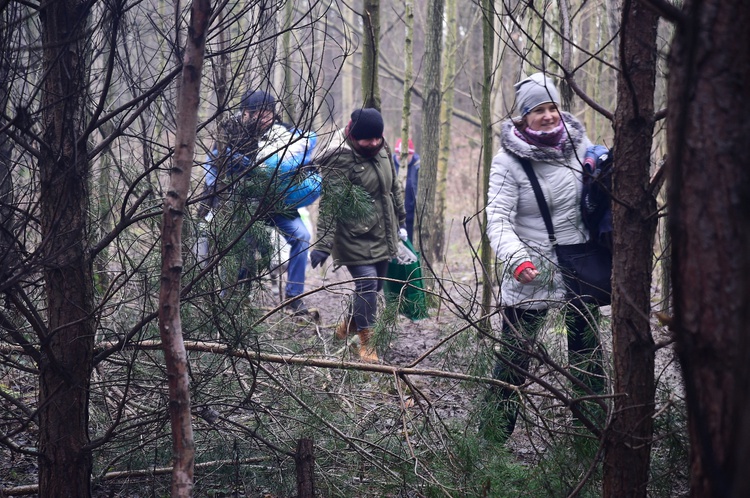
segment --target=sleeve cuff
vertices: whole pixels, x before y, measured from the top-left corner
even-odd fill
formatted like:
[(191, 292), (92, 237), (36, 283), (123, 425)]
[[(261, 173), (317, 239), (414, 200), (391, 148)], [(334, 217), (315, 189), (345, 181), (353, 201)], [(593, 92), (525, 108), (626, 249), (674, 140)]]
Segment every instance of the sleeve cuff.
[(526, 268), (536, 269), (535, 265), (530, 261), (527, 261), (522, 263), (517, 267), (513, 273), (514, 278), (518, 281), (520, 273), (524, 271)]

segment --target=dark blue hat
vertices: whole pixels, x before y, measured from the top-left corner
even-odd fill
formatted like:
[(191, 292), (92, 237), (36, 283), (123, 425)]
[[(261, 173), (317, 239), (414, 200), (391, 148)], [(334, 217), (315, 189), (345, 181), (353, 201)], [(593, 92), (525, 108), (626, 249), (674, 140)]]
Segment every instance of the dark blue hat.
[(275, 105), (275, 100), (273, 96), (266, 92), (259, 90), (248, 90), (243, 96), (240, 107), (242, 111), (247, 110), (254, 112), (264, 109), (273, 110)]
[(384, 124), (382, 116), (378, 110), (374, 108), (364, 108), (355, 110), (351, 115), (351, 122), (349, 134), (352, 138), (358, 140), (376, 138), (382, 138), (384, 129)]

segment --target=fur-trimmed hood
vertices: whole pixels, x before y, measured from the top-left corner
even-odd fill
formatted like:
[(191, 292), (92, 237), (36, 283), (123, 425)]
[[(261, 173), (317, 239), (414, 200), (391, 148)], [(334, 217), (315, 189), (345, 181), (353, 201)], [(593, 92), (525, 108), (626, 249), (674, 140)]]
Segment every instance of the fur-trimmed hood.
[[(503, 122), (501, 138), (502, 149), (493, 158), (488, 187), (487, 235), (502, 268), (501, 301), (505, 305), (539, 310), (564, 301), (565, 292), (562, 277), (556, 266), (556, 257), (530, 181), (518, 158), (528, 159), (539, 181), (550, 211), (557, 241), (561, 244), (579, 244), (588, 241), (588, 232), (583, 224), (580, 213), (582, 162), (590, 142), (581, 123), (570, 114), (562, 113), (569, 138), (561, 149), (531, 145), (516, 135), (512, 121)], [(524, 261), (533, 263), (540, 275), (530, 283), (524, 284), (515, 279), (515, 272)]]
[(551, 162), (569, 160), (575, 153), (582, 141), (586, 139), (585, 130), (581, 122), (568, 112), (560, 112), (569, 138), (561, 150), (555, 149), (551, 147), (540, 147), (527, 143), (516, 135), (515, 130), (516, 126), (513, 120), (509, 119), (502, 123), (500, 140), (502, 148), (506, 151), (516, 156), (534, 161)]

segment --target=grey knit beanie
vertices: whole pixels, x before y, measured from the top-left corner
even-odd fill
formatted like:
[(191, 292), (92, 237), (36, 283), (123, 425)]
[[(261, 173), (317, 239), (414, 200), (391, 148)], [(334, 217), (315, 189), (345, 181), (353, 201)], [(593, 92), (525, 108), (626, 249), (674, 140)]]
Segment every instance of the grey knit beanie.
[(527, 115), (532, 109), (541, 104), (552, 102), (560, 106), (559, 95), (557, 89), (550, 79), (542, 73), (535, 73), (514, 85), (516, 92), (516, 105), (522, 116)]

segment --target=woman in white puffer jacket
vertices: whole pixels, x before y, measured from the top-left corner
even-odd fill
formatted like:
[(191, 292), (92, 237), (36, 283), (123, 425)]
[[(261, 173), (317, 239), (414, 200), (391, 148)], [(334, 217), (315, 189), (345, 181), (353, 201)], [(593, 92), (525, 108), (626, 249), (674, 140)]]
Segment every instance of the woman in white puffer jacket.
[[(487, 213), (487, 235), (496, 254), (498, 268), (502, 271), (500, 299), (504, 316), (500, 348), (494, 374), (496, 378), (515, 385), (524, 384), (530, 358), (523, 350), (533, 350), (537, 334), (545, 319), (548, 308), (563, 305), (566, 293), (561, 274), (556, 265), (556, 258), (531, 184), (519, 158), (527, 159), (535, 172), (548, 205), (557, 241), (561, 244), (578, 244), (588, 241), (588, 233), (581, 219), (582, 162), (587, 149), (591, 144), (581, 123), (569, 113), (559, 111), (558, 92), (550, 80), (540, 72), (516, 83), (516, 103), (521, 115), (520, 119), (504, 121), (501, 130), (501, 150), (493, 159), (490, 177)], [(576, 366), (570, 370), (586, 387), (580, 391), (586, 394), (602, 394), (604, 382), (599, 342), (590, 325), (593, 319), (592, 310), (579, 309), (569, 303), (565, 308), (570, 364)], [(493, 396), (502, 415), (495, 418), (496, 436), (503, 440), (513, 432), (518, 406), (511, 390), (499, 389), (500, 398)]]

